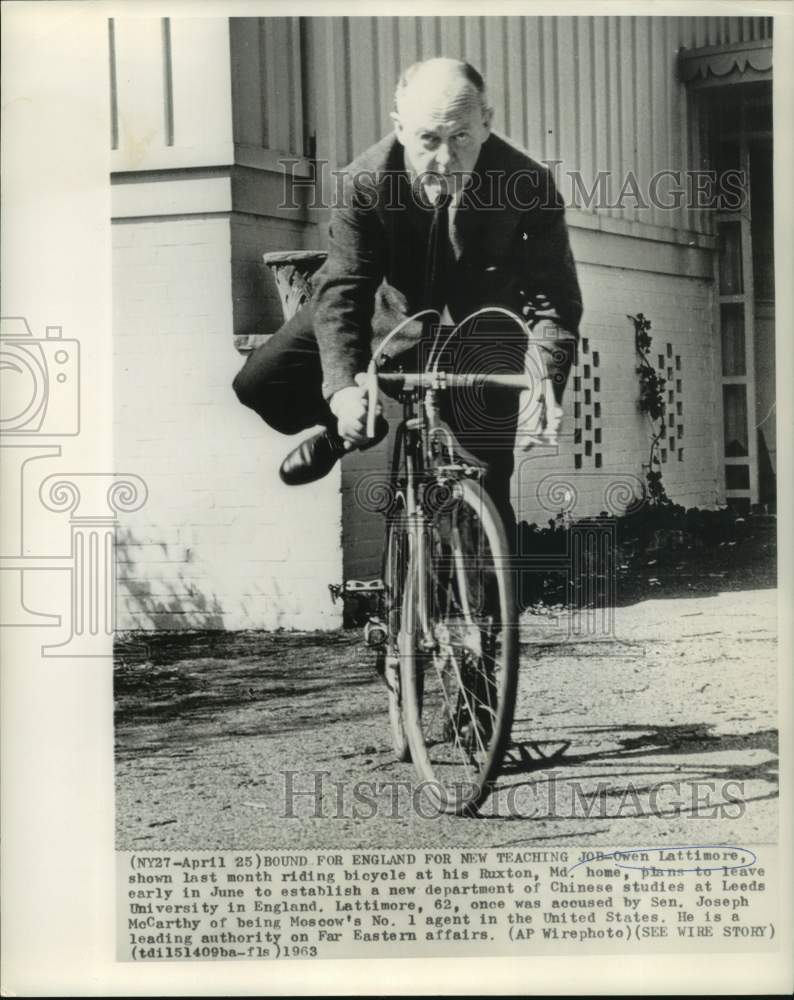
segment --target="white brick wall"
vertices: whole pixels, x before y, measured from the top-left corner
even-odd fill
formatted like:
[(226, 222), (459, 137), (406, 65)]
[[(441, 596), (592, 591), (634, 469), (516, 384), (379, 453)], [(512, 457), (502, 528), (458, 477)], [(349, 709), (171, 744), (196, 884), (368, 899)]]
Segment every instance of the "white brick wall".
[[(683, 461), (678, 460), (677, 449), (661, 467), (663, 483), (670, 499), (685, 506), (713, 507), (725, 500), (718, 444), (722, 436), (716, 413), (718, 387), (712, 315), (712, 283), (699, 279), (585, 264), (578, 269), (585, 307), (581, 335), (589, 341), (589, 358), (581, 351), (577, 368), (572, 374), (565, 400), (565, 432), (558, 456), (539, 457), (536, 453), (518, 457), (513, 483), (513, 496), (518, 518), (543, 524), (552, 516), (538, 501), (536, 486), (546, 475), (557, 473), (572, 483), (578, 495), (575, 516), (594, 515), (607, 508), (603, 494), (607, 486), (628, 475), (644, 480), (651, 439), (651, 423), (638, 409), (639, 387), (634, 340), (634, 328), (627, 316), (641, 312), (652, 321), (650, 357), (654, 364), (669, 342), (681, 360), (681, 393), (675, 397), (683, 404), (675, 425), (684, 424)], [(601, 418), (592, 425), (601, 429), (601, 444), (592, 447), (602, 455), (602, 468), (595, 469), (593, 458), (584, 456), (583, 445), (574, 443), (574, 404), (582, 396), (574, 391), (574, 379), (596, 350), (600, 356), (599, 368), (590, 370), (600, 378)], [(574, 454), (582, 454), (582, 469), (575, 469)], [(583, 430), (583, 440), (594, 436)]]
[[(119, 628), (334, 628), (340, 623), (340, 607), (331, 605), (326, 585), (342, 580), (339, 472), (310, 488), (290, 490), (280, 484), (275, 470), (291, 443), (238, 404), (230, 384), (242, 361), (233, 345), (233, 334), (273, 330), (281, 318), (273, 283), (261, 264), (261, 252), (310, 244), (316, 234), (290, 222), (239, 215), (114, 224), (114, 308), (116, 468), (144, 476), (151, 494), (143, 510), (124, 519), (118, 543)], [(538, 501), (537, 486), (550, 473), (571, 483), (577, 494), (576, 517), (607, 510), (606, 488), (627, 476), (644, 481), (651, 427), (639, 410), (633, 325), (626, 315), (642, 312), (652, 320), (652, 360), (671, 346), (681, 360), (680, 422), (684, 428), (682, 462), (676, 448), (662, 467), (664, 485), (671, 499), (686, 506), (714, 506), (722, 496), (722, 471), (716, 444), (721, 432), (715, 417), (718, 381), (715, 370), (710, 283), (704, 280), (581, 263), (579, 270), (585, 305), (582, 335), (589, 343), (566, 393), (566, 433), (558, 455), (519, 454), (512, 485), (518, 519), (545, 524), (554, 514)], [(346, 504), (346, 563), (353, 576), (377, 575), (382, 538), (381, 518), (353, 516)], [(601, 389), (581, 411), (593, 415), (592, 401), (600, 401), (600, 415), (575, 443), (574, 405), (597, 374)], [(573, 379), (589, 361), (592, 379), (576, 393)], [(362, 470), (384, 460), (381, 448), (359, 459)], [(584, 454), (584, 440), (592, 441), (590, 456)]]
[[(232, 281), (231, 221), (227, 217), (125, 222), (114, 224), (115, 468), (141, 475), (149, 487), (148, 501), (138, 513), (124, 517), (118, 539), (118, 628), (165, 629), (192, 628), (335, 628), (340, 622), (340, 608), (331, 604), (326, 586), (341, 579), (340, 522), (337, 473), (312, 489), (289, 490), (278, 481), (276, 469), (290, 443), (238, 403), (230, 384), (242, 361), (233, 344), (233, 330)], [(279, 249), (297, 234), (275, 234)], [(255, 283), (248, 283), (248, 299), (256, 300)]]
[[(683, 408), (675, 423), (684, 427), (683, 460), (678, 461), (678, 447), (661, 467), (663, 483), (670, 499), (685, 506), (714, 507), (724, 496), (717, 443), (722, 437), (715, 410), (718, 379), (715, 370), (710, 281), (581, 263), (578, 270), (586, 309), (581, 334), (588, 342), (588, 353), (581, 352), (577, 368), (572, 372), (564, 402), (566, 417), (559, 453), (517, 452), (511, 493), (518, 520), (545, 526), (560, 507), (545, 508), (538, 494), (547, 497), (550, 482), (566, 481), (576, 493), (574, 517), (620, 512), (619, 493), (609, 491), (622, 481), (644, 486), (651, 439), (651, 423), (638, 409), (639, 389), (634, 327), (628, 316), (642, 312), (652, 321), (650, 357), (654, 362), (669, 342), (681, 361), (681, 394), (675, 393)], [(359, 479), (385, 469), (391, 445), (384, 445), (345, 461), (342, 487), (346, 575), (363, 579), (379, 574), (383, 539), (382, 516), (361, 511), (354, 499)], [(581, 443), (575, 443), (574, 403), (583, 401), (583, 391), (575, 392), (575, 379), (582, 376), (585, 364), (591, 365), (591, 375), (600, 378), (601, 418), (594, 420), (589, 434), (583, 426)], [(584, 442), (592, 441), (592, 456), (584, 455)], [(399, 419), (398, 409), (389, 407), (389, 419)], [(595, 453), (602, 454), (602, 467), (595, 468)], [(601, 445), (593, 441), (596, 428), (601, 430)], [(575, 467), (575, 454), (582, 455), (581, 469)], [(599, 368), (593, 367), (594, 352), (599, 353)]]

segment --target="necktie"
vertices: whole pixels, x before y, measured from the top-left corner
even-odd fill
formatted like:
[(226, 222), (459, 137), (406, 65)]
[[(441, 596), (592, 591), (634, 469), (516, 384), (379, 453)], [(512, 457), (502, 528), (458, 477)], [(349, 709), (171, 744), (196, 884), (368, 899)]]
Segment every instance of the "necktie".
[(449, 235), (449, 208), (452, 195), (444, 194), (436, 199), (428, 240), (425, 277), (425, 298), (426, 308), (436, 309), (440, 314), (447, 303), (448, 292), (447, 283), (450, 273), (450, 264), (454, 257)]

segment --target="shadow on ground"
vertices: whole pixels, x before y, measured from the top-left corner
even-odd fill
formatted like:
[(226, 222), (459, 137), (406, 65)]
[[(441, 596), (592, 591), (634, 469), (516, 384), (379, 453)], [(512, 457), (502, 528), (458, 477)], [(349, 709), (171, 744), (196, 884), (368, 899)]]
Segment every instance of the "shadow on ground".
[[(681, 816), (714, 818), (721, 810), (736, 817), (744, 814), (749, 803), (778, 798), (778, 733), (770, 728), (748, 733), (716, 733), (710, 723), (663, 726), (651, 723), (603, 727), (571, 727), (553, 741), (518, 740), (512, 743), (494, 792), (489, 816), (506, 820), (527, 818), (526, 810), (516, 809), (515, 803), (525, 800), (536, 810), (544, 805), (559, 818), (568, 808), (572, 814), (594, 820), (607, 820)], [(604, 749), (569, 753), (571, 745), (606, 742)], [(522, 775), (537, 775), (528, 781), (515, 780)], [(528, 720), (516, 720), (516, 728)], [(685, 794), (675, 799), (682, 787)]]

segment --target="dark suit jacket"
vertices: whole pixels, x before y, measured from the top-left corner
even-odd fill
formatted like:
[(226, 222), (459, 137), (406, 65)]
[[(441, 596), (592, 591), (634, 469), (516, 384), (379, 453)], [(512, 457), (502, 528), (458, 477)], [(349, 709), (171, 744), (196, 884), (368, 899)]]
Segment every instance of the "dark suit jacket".
[[(325, 398), (353, 382), (353, 376), (366, 368), (374, 343), (405, 316), (426, 307), (424, 300), (427, 243), (433, 208), (422, 201), (421, 189), (406, 173), (402, 145), (391, 135), (369, 149), (346, 168), (340, 201), (332, 212), (328, 259), (315, 277), (311, 311), (323, 368)], [(583, 307), (564, 216), (564, 206), (547, 168), (493, 134), (484, 142), (469, 185), (464, 192), (453, 223), (460, 255), (448, 307), (455, 322), (480, 307), (497, 304), (519, 313), (525, 301), (543, 292), (557, 310), (561, 326), (576, 336)]]

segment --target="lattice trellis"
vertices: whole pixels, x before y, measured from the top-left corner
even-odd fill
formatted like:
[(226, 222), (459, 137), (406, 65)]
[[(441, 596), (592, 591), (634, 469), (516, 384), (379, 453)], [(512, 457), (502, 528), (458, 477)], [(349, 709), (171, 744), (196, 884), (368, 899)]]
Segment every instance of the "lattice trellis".
[(591, 350), (591, 346), (588, 338), (582, 338), (580, 344), (580, 361), (573, 376), (574, 410), (574, 465), (575, 469), (592, 468), (601, 469), (603, 462), (603, 435), (601, 423), (601, 387), (600, 356), (598, 351)]
[(668, 342), (665, 346), (665, 353), (657, 355), (656, 369), (660, 377), (665, 379), (664, 393), (665, 411), (664, 419), (666, 432), (659, 442), (659, 458), (663, 464), (676, 459), (682, 462), (684, 458), (683, 443), (684, 431), (682, 389), (682, 365), (681, 356), (674, 353), (673, 343)]

